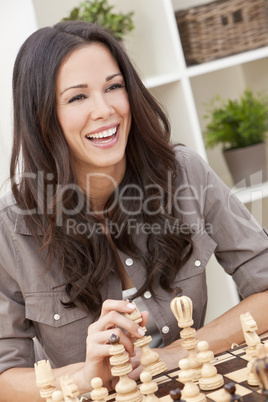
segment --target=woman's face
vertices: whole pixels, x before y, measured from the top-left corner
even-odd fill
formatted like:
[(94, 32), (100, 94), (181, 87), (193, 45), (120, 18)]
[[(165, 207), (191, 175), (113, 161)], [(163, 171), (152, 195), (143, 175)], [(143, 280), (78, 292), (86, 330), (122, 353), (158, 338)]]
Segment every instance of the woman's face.
[(131, 124), (131, 113), (127, 94), (123, 77), (116, 61), (112, 56), (110, 52), (103, 44), (93, 43), (85, 47), (76, 50), (70, 54), (60, 67), (57, 79), (56, 91), (57, 115), (65, 137), (75, 162), (78, 178), (88, 173), (97, 172), (106, 172), (112, 175), (123, 175), (125, 168), (125, 151)]

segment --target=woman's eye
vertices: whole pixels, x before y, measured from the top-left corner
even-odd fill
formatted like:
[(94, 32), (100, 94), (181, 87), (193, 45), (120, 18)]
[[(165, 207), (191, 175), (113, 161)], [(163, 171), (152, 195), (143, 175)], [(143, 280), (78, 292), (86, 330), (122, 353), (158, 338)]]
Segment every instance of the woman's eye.
[(83, 99), (86, 99), (86, 96), (82, 94), (78, 94), (80, 95), (76, 95), (71, 98), (68, 102), (69, 103), (76, 102), (74, 101), (79, 101)]
[(106, 90), (106, 92), (112, 91), (118, 89), (125, 87), (125, 85), (120, 83), (116, 83), (118, 84), (113, 84), (109, 86)]

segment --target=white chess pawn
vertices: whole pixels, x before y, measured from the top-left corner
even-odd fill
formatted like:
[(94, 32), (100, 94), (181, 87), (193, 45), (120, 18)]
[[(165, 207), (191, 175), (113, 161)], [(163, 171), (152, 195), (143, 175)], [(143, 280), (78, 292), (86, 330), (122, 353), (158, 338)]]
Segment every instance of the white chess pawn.
[(220, 389), (218, 395), (213, 399), (217, 402), (231, 402), (231, 394), (228, 392), (227, 392), (225, 388), (221, 388), (223, 389)]
[(102, 386), (103, 384), (102, 380), (100, 377), (96, 377), (91, 380), (91, 385), (93, 389), (91, 392), (90, 396), (93, 401), (105, 402), (106, 401), (108, 396), (108, 389)]
[(215, 402), (236, 402), (241, 401), (244, 399), (242, 397), (237, 394), (236, 393), (236, 387), (234, 383), (232, 382), (228, 382), (230, 383), (225, 384), (223, 389), (221, 389), (216, 397), (214, 395), (213, 399), (214, 397)]
[(213, 352), (209, 350), (209, 346), (207, 341), (200, 341), (197, 346), (199, 351), (198, 355), (199, 359), (203, 364), (201, 371), (201, 378), (199, 379), (199, 383), (200, 389), (205, 391), (212, 390), (219, 388), (224, 385), (224, 380), (221, 374), (218, 374), (215, 366), (211, 362), (214, 357)]
[(64, 402), (64, 398), (63, 393), (61, 390), (57, 390), (53, 392), (52, 396), (52, 400), (55, 401), (60, 402)]
[(148, 371), (143, 371), (140, 376), (140, 381), (141, 379), (142, 383), (140, 387), (140, 390), (142, 394), (148, 396), (143, 400), (149, 402), (154, 402), (159, 400), (159, 398), (155, 396), (155, 392), (158, 390), (158, 386), (156, 382), (154, 381), (152, 381), (152, 376), (150, 372)]
[(184, 387), (182, 391), (182, 397), (188, 401), (186, 402), (204, 402), (207, 400), (204, 394), (200, 393), (200, 391), (198, 385), (193, 382), (193, 381), (195, 374), (194, 369), (191, 369), (189, 359), (181, 359), (179, 362), (179, 368), (181, 369), (179, 372), (179, 381), (184, 384)]

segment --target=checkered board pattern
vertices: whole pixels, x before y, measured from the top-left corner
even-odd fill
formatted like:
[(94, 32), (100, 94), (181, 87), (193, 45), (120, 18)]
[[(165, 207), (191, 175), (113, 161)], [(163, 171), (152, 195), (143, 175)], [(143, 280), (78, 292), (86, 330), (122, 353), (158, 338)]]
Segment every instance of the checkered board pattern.
[[(252, 387), (247, 384), (247, 367), (248, 359), (246, 355), (246, 346), (240, 346), (218, 355), (214, 358), (213, 363), (217, 368), (218, 373), (223, 375), (225, 383), (234, 382), (236, 385), (236, 394), (240, 395), (243, 399), (243, 402), (265, 402), (266, 398), (261, 393), (258, 387)], [(178, 380), (178, 369), (175, 369), (159, 375), (153, 378), (157, 382), (158, 388), (156, 395), (163, 402), (170, 401), (169, 391), (176, 388), (182, 389), (183, 385)], [(216, 401), (220, 390), (204, 392), (208, 401)], [(114, 394), (110, 394), (108, 401), (115, 401)], [(262, 343), (268, 341), (268, 337), (262, 339)]]

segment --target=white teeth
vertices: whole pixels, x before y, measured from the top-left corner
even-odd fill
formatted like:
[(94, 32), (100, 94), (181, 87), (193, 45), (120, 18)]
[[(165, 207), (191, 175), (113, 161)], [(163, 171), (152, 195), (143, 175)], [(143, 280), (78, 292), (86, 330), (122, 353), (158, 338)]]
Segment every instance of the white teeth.
[(87, 136), (87, 138), (104, 138), (109, 137), (115, 134), (117, 130), (117, 126), (115, 127), (114, 127), (108, 130), (103, 131), (98, 133), (94, 133)]

